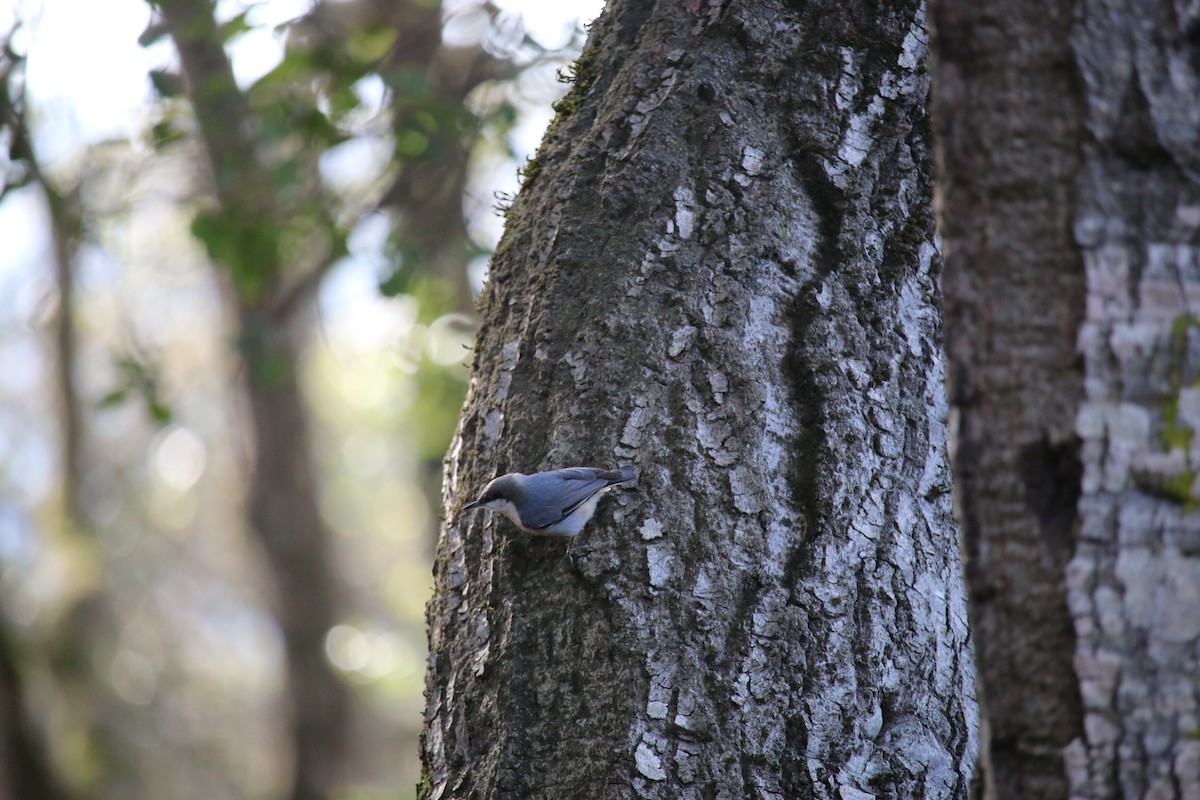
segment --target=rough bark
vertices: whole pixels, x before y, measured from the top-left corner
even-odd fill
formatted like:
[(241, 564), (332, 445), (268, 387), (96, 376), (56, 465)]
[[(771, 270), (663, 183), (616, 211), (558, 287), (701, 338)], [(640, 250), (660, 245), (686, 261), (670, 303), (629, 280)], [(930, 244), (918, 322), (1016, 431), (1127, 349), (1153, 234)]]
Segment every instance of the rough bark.
[[(975, 755), (974, 679), (947, 466), (927, 100), (924, 15), (918, 2), (689, 4), (611, 1), (598, 22), (516, 205), (490, 270), (471, 388), (445, 473), (446, 523), (441, 531), (431, 605), (423, 797), (465, 797), (966, 797)], [(504, 520), (454, 512), (497, 472), (622, 462), (640, 466), (640, 490), (611, 493), (568, 556), (561, 543), (521, 536)]]
[[(211, 163), (219, 209), (253, 250), (253, 276), (241, 275), (242, 287), (228, 295), (238, 325), (249, 406), (248, 432), (253, 455), (246, 496), (249, 526), (262, 547), (274, 582), (276, 615), (284, 637), (294, 763), (290, 796), (295, 800), (316, 800), (327, 797), (335, 782), (348, 728), (349, 700), (347, 691), (324, 657), (324, 636), (336, 621), (337, 602), (331, 538), (318, 509), (306, 408), (296, 376), (299, 349), (288, 329), (288, 314), (294, 311), (296, 283), (286, 287), (277, 238), (283, 226), (252, 136), (253, 120), (235, 82), (215, 24), (210, 0), (162, 0), (159, 5), (176, 45), (203, 141)], [(248, 266), (220, 265), (235, 272)], [(244, 290), (248, 276), (256, 291)]]
[(937, 0), (939, 148), (945, 172), (947, 322), (956, 400), (962, 404), (962, 444), (958, 461), (971, 563), (970, 576), (996, 798), (1200, 797), (1200, 580), (1200, 521), (1197, 486), (1200, 358), (1200, 261), (1196, 247), (1200, 237), (1200, 9), (1171, 2), (1126, 3), (1119, 0), (1037, 3), (1007, 0), (982, 11), (971, 2)]
[(1085, 395), (1077, 421), (1083, 468), (1079, 542), (1066, 575), (1078, 640), (1075, 661), (1083, 700), (1085, 734), (1068, 748), (1068, 772), (1074, 797), (1200, 797), (1200, 519), (1196, 475), (1200, 467), (1200, 391), (1200, 108), (1200, 9), (1167, 1), (1140, 4), (1092, 0), (1081, 5), (1071, 44), (1085, 90), (1087, 132), (1074, 233), (1088, 275), (1087, 312), (1078, 341), (1085, 360)]

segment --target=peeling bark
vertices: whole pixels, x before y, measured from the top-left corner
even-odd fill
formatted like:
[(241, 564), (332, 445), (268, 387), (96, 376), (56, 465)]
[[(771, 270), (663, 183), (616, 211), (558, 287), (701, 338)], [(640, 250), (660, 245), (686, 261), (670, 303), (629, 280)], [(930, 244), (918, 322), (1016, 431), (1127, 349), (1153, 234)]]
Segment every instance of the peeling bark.
[(941, 0), (936, 4), (939, 147), (945, 173), (947, 329), (956, 398), (963, 419), (958, 464), (970, 557), (969, 577), (991, 743), (992, 795), (999, 798), (1200, 798), (1200, 536), (1197, 487), (1200, 359), (1200, 103), (1200, 10), (1175, 3), (1090, 0), (1044, 4), (1010, 0), (981, 10), (971, 3)]
[[(424, 755), (424, 797), (815, 797), (966, 797), (975, 755), (974, 678), (947, 465), (927, 100), (924, 15), (920, 4), (613, 2), (595, 25), (568, 94), (528, 175), (491, 268), (472, 383), (443, 484), (447, 513), (436, 556)], [(621, 462), (640, 466), (640, 491), (612, 493), (567, 556), (561, 543), (522, 536), (501, 519), (455, 514), (459, 505), (498, 472)]]

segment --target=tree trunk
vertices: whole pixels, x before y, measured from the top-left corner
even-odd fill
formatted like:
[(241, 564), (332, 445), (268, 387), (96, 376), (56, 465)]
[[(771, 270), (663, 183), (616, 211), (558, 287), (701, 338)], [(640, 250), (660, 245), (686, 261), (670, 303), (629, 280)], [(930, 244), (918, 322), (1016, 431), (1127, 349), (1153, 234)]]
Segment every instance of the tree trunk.
[[(471, 389), (448, 460), (444, 491), (447, 511), (436, 560), (422, 794), (431, 798), (966, 797), (975, 755), (974, 674), (948, 475), (931, 183), (924, 19), (921, 4), (744, 2), (730, 6), (612, 0), (598, 22), (520, 196), (491, 267)], [(612, 492), (568, 555), (561, 541), (525, 537), (502, 519), (456, 513), (496, 473), (586, 464), (639, 466), (639, 490)]]
[(294, 759), (292, 800), (317, 800), (328, 796), (336, 781), (348, 731), (349, 699), (346, 687), (332, 671), (325, 656), (325, 636), (337, 621), (338, 596), (331, 540), (317, 506), (317, 487), (309, 450), (308, 413), (298, 382), (298, 351), (283, 328), (267, 328), (250, 312), (241, 318), (242, 331), (255, 330), (271, 341), (257, 343), (246, 356), (251, 365), (271, 362), (272, 379), (251, 378), (246, 382), (250, 411), (250, 429), (254, 438), (254, 463), (247, 494), (248, 516), (272, 570), (276, 593), (275, 609), (286, 647), (287, 693), (291, 716), (291, 741)]
[[(318, 508), (306, 408), (298, 380), (299, 349), (287, 327), (295, 310), (283, 285), (284, 266), (279, 244), (284, 219), (271, 194), (272, 184), (249, 134), (254, 128), (247, 103), (237, 87), (214, 18), (211, 0), (163, 0), (158, 4), (175, 43), (202, 139), (211, 163), (220, 215), (209, 216), (232, 244), (224, 244), (225, 261), (217, 265), (227, 271), (235, 290), (227, 293), (237, 320), (249, 406), (248, 432), (253, 455), (246, 500), (249, 526), (263, 549), (275, 588), (275, 611), (284, 637), (293, 764), (290, 797), (294, 800), (323, 800), (334, 787), (349, 728), (350, 698), (346, 687), (332, 670), (324, 654), (324, 637), (337, 619), (336, 572), (331, 559), (331, 537)], [(312, 289), (317, 280), (298, 282)]]
[(993, 798), (1200, 797), (1200, 723), (1200, 519), (1195, 476), (1200, 454), (1193, 431), (1200, 423), (1200, 332), (1195, 314), (1200, 307), (1200, 146), (1199, 11), (1160, 0), (1132, 5), (1113, 0), (1043, 3), (1011, 0), (982, 7), (964, 0), (939, 0), (935, 5), (937, 110), (947, 262), (945, 286), (952, 383), (962, 422), (958, 459), (974, 623), (991, 744), (984, 749)]
[(1072, 552), (1080, 474), (1075, 418), (1082, 395), (1082, 369), (1076, 345), (1085, 289), (1082, 258), (1070, 242), (1079, 156), (1081, 103), (1069, 50), (1070, 14), (1063, 6), (1028, 0), (1010, 0), (1004, 13), (991, 4), (941, 0), (932, 6), (937, 59), (934, 85), (942, 178), (939, 191), (947, 269), (943, 276), (952, 403), (960, 413), (955, 469), (963, 528), (985, 724), (983, 774), (1002, 798), (1063, 797), (1066, 787), (1061, 750), (1082, 731), (1078, 689), (1073, 674), (1074, 634), (1062, 574)]
[(67, 800), (70, 796), (63, 787), (59, 776), (55, 771), (39, 726), (27, 707), (29, 691), (19, 665), (21, 655), (19, 646), (8, 629), (8, 619), (0, 619), (0, 800)]

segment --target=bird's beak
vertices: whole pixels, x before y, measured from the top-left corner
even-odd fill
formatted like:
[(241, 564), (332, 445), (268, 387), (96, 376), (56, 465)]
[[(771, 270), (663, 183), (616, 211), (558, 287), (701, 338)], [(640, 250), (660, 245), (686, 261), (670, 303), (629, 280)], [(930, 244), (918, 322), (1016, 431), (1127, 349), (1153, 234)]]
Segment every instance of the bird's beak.
[(482, 503), (479, 501), (474, 501), (469, 503), (462, 507), (462, 511), (471, 510), (477, 508), (482, 507)]

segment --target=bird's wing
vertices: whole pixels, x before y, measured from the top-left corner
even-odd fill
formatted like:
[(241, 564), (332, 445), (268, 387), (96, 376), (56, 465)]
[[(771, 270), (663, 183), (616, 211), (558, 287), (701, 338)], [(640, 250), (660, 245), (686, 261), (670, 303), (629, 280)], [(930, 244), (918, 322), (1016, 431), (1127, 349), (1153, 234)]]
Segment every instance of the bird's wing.
[(600, 469), (576, 467), (530, 476), (530, 480), (535, 483), (529, 489), (545, 497), (545, 502), (539, 511), (523, 521), (534, 529), (542, 529), (559, 522), (594, 495), (614, 482), (612, 473)]

